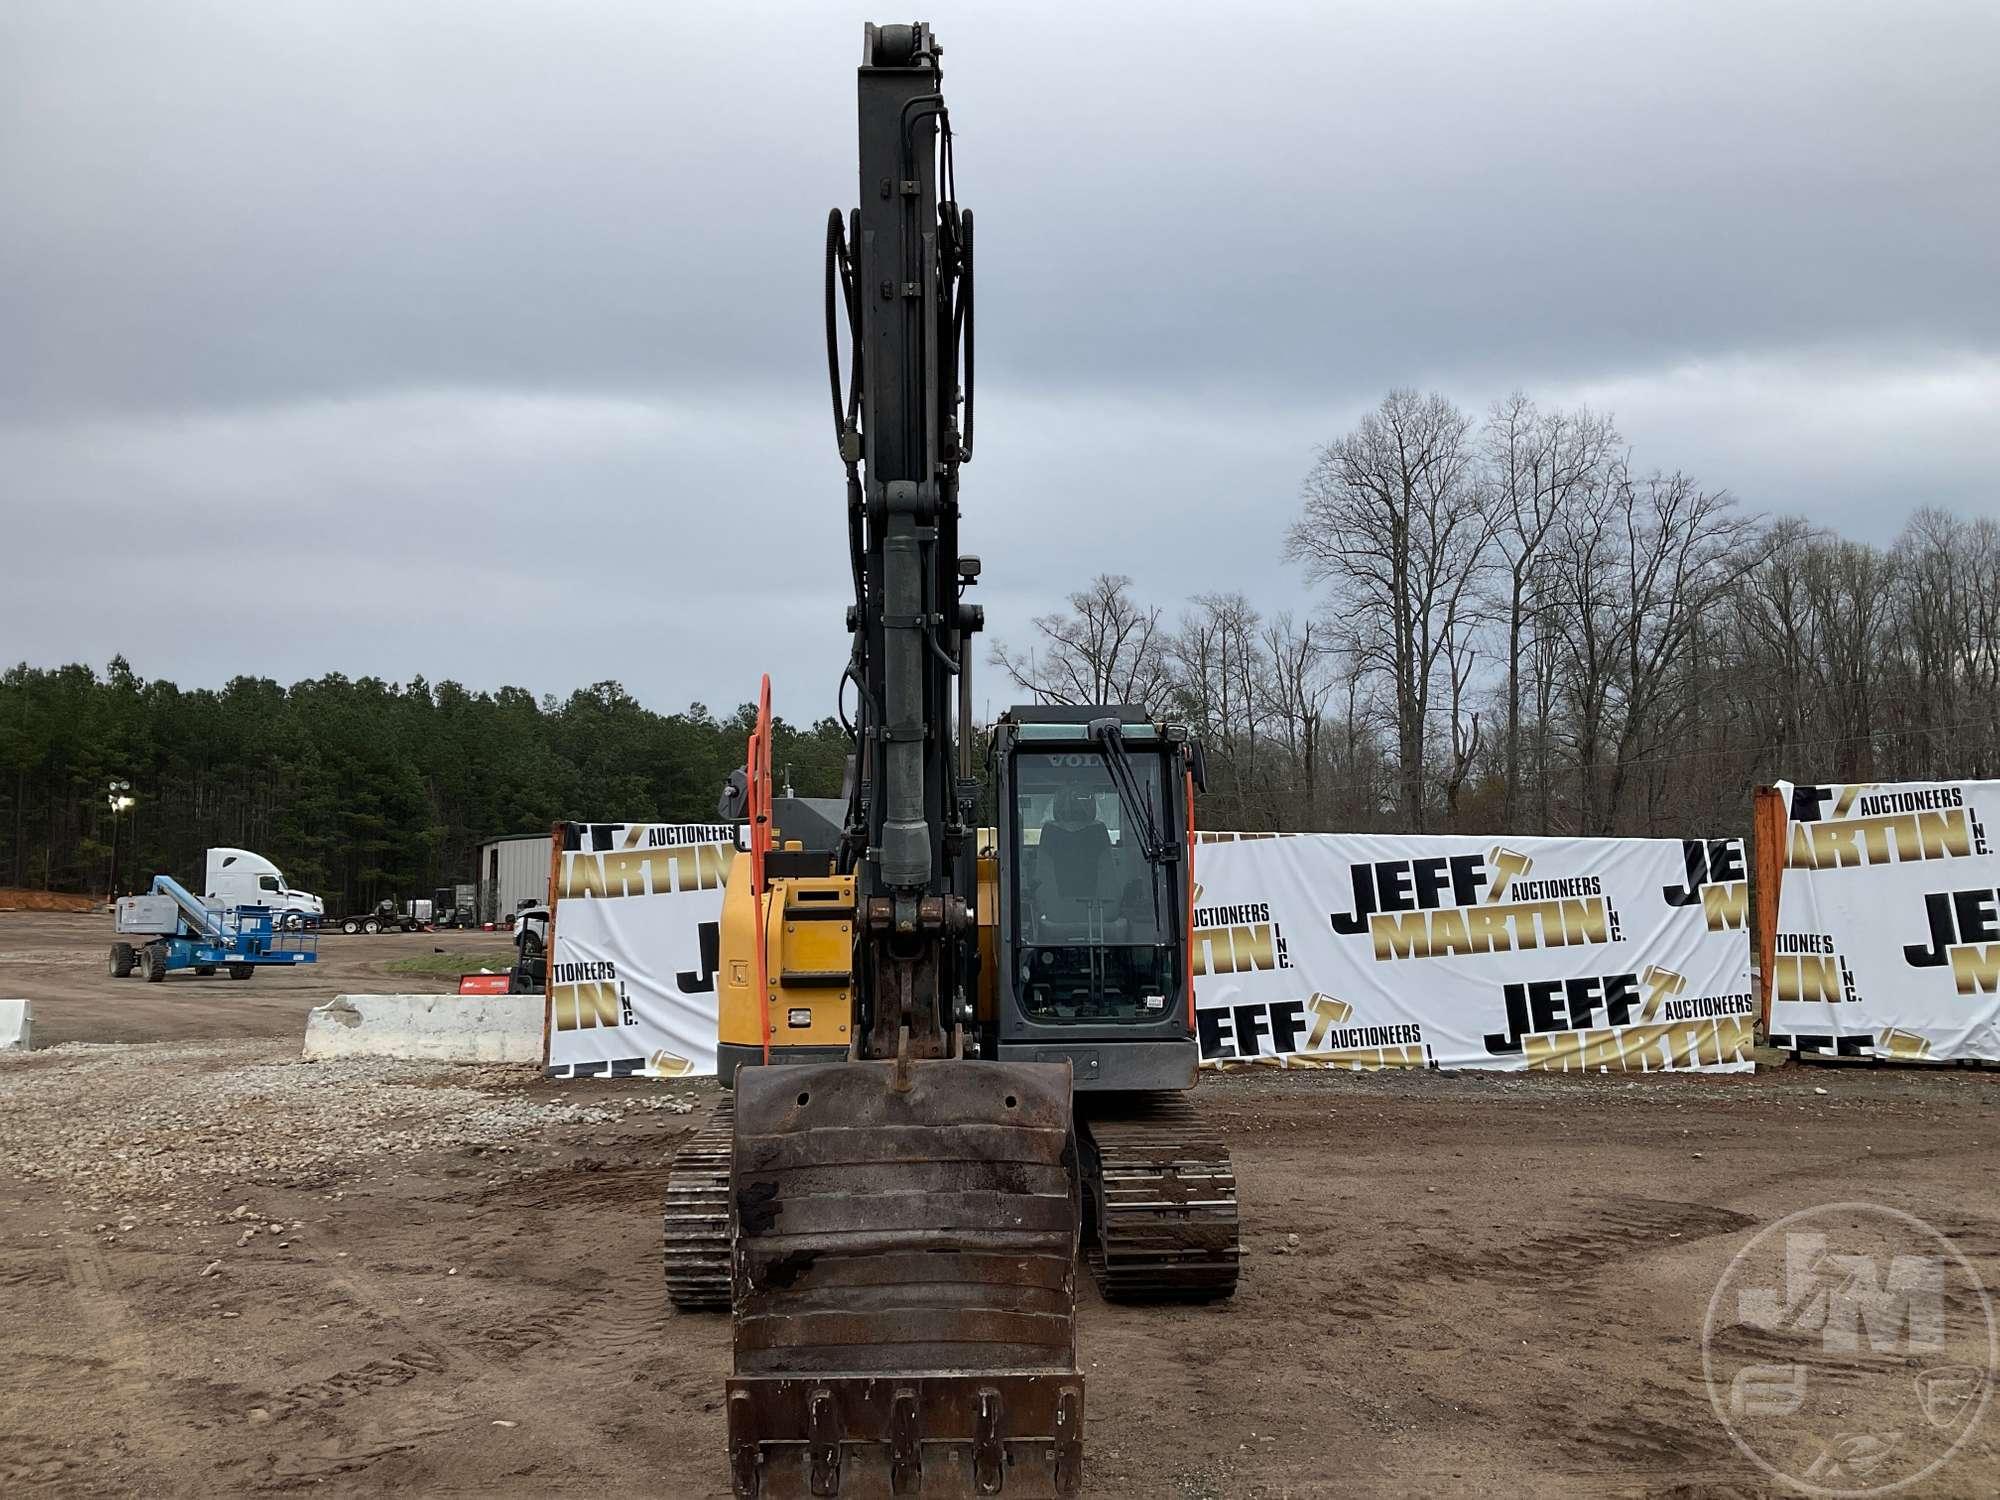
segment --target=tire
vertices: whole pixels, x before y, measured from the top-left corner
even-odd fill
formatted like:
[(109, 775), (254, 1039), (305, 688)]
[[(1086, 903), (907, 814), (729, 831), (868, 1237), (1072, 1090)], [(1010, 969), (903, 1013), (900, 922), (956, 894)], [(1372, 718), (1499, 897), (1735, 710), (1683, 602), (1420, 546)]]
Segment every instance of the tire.
[(216, 965), (196, 965), (194, 971), (198, 976), (207, 977), (214, 975), (216, 972)]
[(300, 913), (294, 912), (287, 915), (284, 921), (284, 925), (287, 930), (294, 931), (301, 931), (305, 924), (304, 916)]
[(541, 938), (532, 932), (527, 932), (522, 935), (519, 945), (519, 950), (524, 960), (531, 961), (542, 956), (544, 946)]
[(362, 923), (362, 930), (365, 934), (372, 935), (378, 934), (382, 928), (378, 919), (370, 918)]
[(162, 983), (167, 976), (167, 955), (163, 948), (154, 944), (148, 944), (139, 952), (139, 960), (142, 977), (148, 983)]
[(244, 981), (250, 980), (255, 977), (256, 970), (255, 966), (250, 964), (233, 964), (228, 967), (231, 980)]
[(341, 929), (344, 934), (353, 935), (360, 931), (360, 924), (352, 918), (344, 920), (341, 924)]
[(137, 958), (133, 945), (119, 941), (111, 946), (109, 958), (109, 977), (122, 978), (129, 976), (136, 965)]

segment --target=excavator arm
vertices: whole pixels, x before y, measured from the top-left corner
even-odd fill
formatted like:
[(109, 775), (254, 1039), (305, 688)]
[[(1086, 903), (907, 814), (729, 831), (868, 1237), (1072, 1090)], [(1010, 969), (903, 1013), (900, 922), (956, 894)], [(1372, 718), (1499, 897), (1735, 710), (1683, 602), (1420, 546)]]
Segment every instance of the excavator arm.
[[(977, 787), (970, 775), (970, 638), (981, 628), (983, 612), (960, 597), (978, 573), (978, 561), (958, 555), (959, 470), (969, 456), (973, 217), (956, 204), (950, 119), (941, 90), (940, 47), (927, 24), (867, 26), (858, 86), (860, 207), (829, 219), (829, 372), (841, 451), (848, 473), (848, 526), (856, 596), (847, 622), (855, 640), (847, 676), (856, 686), (857, 777), (841, 854), (842, 869), (855, 871), (864, 932), (860, 994), (867, 1056), (943, 1057), (973, 976), (966, 967), (975, 875), (971, 817)], [(845, 306), (851, 342), (848, 404), (842, 413), (835, 293)]]
[[(938, 42), (923, 24), (868, 26), (858, 78), (860, 207), (829, 218), (826, 256), (829, 383), (847, 490), (853, 645), (842, 688), (852, 688), (856, 770), (833, 877), (851, 879), (852, 964), (852, 1017), (847, 1061), (737, 1070), (729, 1193), (735, 1364), (727, 1395), (731, 1477), (737, 1496), (1057, 1496), (1080, 1490), (1083, 1382), (1075, 1363), (1075, 1268), (1079, 1221), (1071, 1063), (978, 1058), (977, 876), (968, 671), (981, 611), (962, 600), (980, 565), (958, 553), (959, 475), (972, 441), (972, 216), (958, 207)], [(840, 324), (852, 337), (843, 375)]]

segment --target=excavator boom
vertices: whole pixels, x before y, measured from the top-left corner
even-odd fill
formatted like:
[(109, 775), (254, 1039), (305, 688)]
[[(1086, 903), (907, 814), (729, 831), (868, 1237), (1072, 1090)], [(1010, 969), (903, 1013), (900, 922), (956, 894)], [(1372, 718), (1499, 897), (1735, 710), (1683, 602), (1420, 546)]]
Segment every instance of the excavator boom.
[[(1080, 1489), (1083, 1384), (1075, 1363), (1075, 1275), (1079, 1214), (1070, 1062), (978, 1058), (977, 867), (967, 674), (981, 611), (961, 600), (979, 565), (958, 555), (958, 469), (970, 455), (971, 217), (957, 206), (937, 39), (921, 25), (867, 27), (859, 83), (860, 208), (830, 219), (827, 252), (830, 387), (848, 485), (856, 755), (851, 799), (829, 886), (852, 938), (851, 966), (833, 981), (852, 986), (847, 1061), (738, 1069), (730, 1179), (735, 1368), (727, 1392), (732, 1486), (738, 1496), (1058, 1496)], [(766, 1013), (786, 972), (784, 936), (816, 918), (787, 895), (776, 975), (758, 958)], [(843, 393), (835, 314), (843, 308), (854, 337)], [(759, 873), (751, 890), (761, 918), (767, 900)]]
[(1210, 1300), (1232, 1294), (1239, 1268), (1236, 1184), (1226, 1145), (1195, 1111), (1193, 808), (1203, 760), (1189, 729), (1134, 705), (1017, 705), (986, 736), (993, 824), (982, 841), (970, 739), (978, 558), (959, 554), (959, 476), (973, 441), (974, 219), (958, 202), (937, 37), (920, 24), (867, 27), (858, 78), (859, 207), (828, 217), (824, 279), (830, 406), (846, 481), (851, 647), (840, 699), (855, 749), (837, 837), (827, 816), (778, 815), (771, 793), (768, 679), (741, 784), (751, 831), (749, 855), (733, 866), (719, 926), (717, 1063), (732, 1097), (675, 1153), (664, 1212), (666, 1290), (678, 1311), (733, 1310), (735, 1358), (726, 1393), (730, 1482), (737, 1497), (1066, 1497), (1082, 1490), (1084, 1389), (1075, 1354), (1079, 1244), (1107, 1301)]

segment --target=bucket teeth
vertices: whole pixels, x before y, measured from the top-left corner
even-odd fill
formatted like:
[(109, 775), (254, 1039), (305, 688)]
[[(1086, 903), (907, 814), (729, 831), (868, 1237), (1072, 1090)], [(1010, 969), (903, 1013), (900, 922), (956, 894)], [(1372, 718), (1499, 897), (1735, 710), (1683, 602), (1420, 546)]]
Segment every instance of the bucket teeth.
[(936, 1500), (972, 1500), (981, 1495), (1050, 1500), (1081, 1493), (1083, 1384), (1074, 1373), (975, 1375), (963, 1373), (890, 1379), (850, 1376), (795, 1380), (771, 1376), (731, 1378), (728, 1407), (732, 1484), (735, 1495), (763, 1500), (796, 1500), (837, 1495), (847, 1500), (885, 1500), (905, 1496)]
[(922, 1480), (921, 1436), (917, 1396), (913, 1389), (898, 1389), (892, 1403), (890, 1439), (892, 1487), (896, 1495), (914, 1495), (920, 1492)]
[(990, 1387), (982, 1387), (977, 1394), (976, 1424), (973, 1448), (974, 1481), (978, 1492), (983, 1495), (1000, 1493), (1004, 1461), (1004, 1447), (1001, 1436), (1000, 1392)]
[(808, 1401), (808, 1434), (811, 1493), (815, 1496), (833, 1496), (839, 1493), (842, 1449), (840, 1424), (832, 1391), (823, 1386), (813, 1391)]

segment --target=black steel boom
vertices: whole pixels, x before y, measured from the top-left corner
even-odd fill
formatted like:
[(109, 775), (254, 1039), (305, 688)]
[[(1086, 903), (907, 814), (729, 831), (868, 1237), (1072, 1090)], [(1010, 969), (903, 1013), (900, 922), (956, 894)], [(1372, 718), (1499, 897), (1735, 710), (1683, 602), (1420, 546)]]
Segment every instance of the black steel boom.
[[(843, 227), (837, 212), (829, 226), (828, 283), (829, 363), (842, 455), (847, 465), (850, 542), (858, 598), (848, 622), (856, 637), (848, 674), (858, 687), (856, 778), (842, 853), (842, 867), (856, 872), (863, 929), (858, 1041), (861, 1056), (949, 1056), (957, 1021), (971, 1012), (975, 878), (972, 816), (976, 793), (968, 759), (970, 638), (982, 625), (982, 611), (960, 597), (978, 574), (978, 561), (958, 555), (958, 474), (971, 452), (972, 218), (954, 200), (950, 119), (941, 92), (940, 47), (927, 24), (868, 26), (858, 77), (860, 204)], [(835, 302), (844, 303), (853, 341), (851, 379), (843, 415)]]

